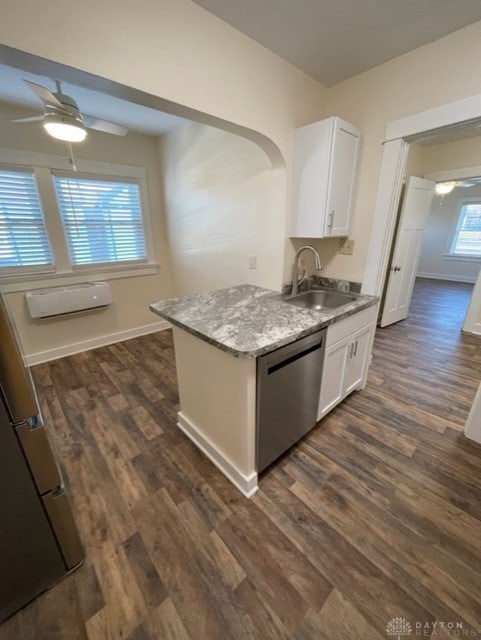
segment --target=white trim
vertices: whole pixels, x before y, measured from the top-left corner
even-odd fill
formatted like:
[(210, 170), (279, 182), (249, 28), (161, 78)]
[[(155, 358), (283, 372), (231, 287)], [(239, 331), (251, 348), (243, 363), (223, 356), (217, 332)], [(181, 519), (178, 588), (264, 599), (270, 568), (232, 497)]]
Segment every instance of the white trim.
[(470, 439), (481, 444), (481, 383), (469, 414), (465, 427), (465, 436)]
[(480, 271), (472, 295), (470, 304), (467, 311), (462, 330), (468, 333), (481, 334), (481, 322), (478, 322), (478, 317), (481, 313), (481, 269)]
[(481, 335), (481, 322), (475, 322), (471, 327), (469, 331), (467, 329), (463, 328), (463, 333), (469, 333), (475, 335)]
[(171, 326), (167, 321), (157, 321), (156, 322), (111, 334), (71, 344), (41, 352), (35, 353), (25, 356), (27, 365), (31, 366), (89, 350), (134, 338), (170, 328)]
[(100, 271), (87, 270), (80, 273), (79, 271), (64, 273), (50, 273), (25, 274), (17, 276), (12, 282), (8, 282), (8, 277), (2, 282), (0, 278), (0, 292), (7, 293), (26, 291), (37, 288), (47, 288), (53, 286), (58, 286), (82, 283), (88, 280), (110, 280), (148, 275), (153, 275), (157, 274), (160, 268), (158, 264), (146, 263), (135, 267), (131, 265), (123, 269), (117, 266), (111, 271), (107, 269)]
[(479, 95), (443, 105), (387, 123), (386, 130), (386, 141), (383, 148), (382, 162), (366, 267), (363, 280), (362, 293), (381, 296), (383, 289), (393, 237), (400, 193), (409, 145), (403, 138), (411, 138), (417, 134), (438, 129), (481, 118), (481, 95)]
[[(36, 166), (47, 167), (50, 169), (66, 171), (71, 174), (73, 170), (68, 157), (42, 153), (18, 150), (5, 147), (0, 147), (0, 163), (22, 166)], [(81, 159), (76, 159), (77, 170), (81, 172), (128, 178), (146, 179), (146, 171), (144, 167)]]
[(381, 296), (385, 279), (400, 198), (409, 145), (404, 140), (396, 140), (386, 143), (384, 147), (378, 189), (365, 271), (361, 290), (362, 294)]
[(438, 273), (418, 272), (416, 275), (417, 278), (424, 278), (449, 281), (467, 283), (474, 284), (476, 281), (476, 277), (472, 276), (454, 275)]
[(258, 489), (258, 476), (256, 472), (246, 475), (236, 468), (231, 461), (227, 458), (216, 448), (212, 444), (192, 421), (179, 411), (177, 415), (178, 418), (177, 425), (183, 432), (242, 493), (245, 497), (249, 498), (253, 496)]
[(469, 256), (458, 254), (460, 255), (454, 254), (442, 254), (442, 259), (446, 261), (450, 261), (468, 263), (477, 263), (481, 262), (481, 256), (477, 257), (473, 256)]
[(453, 102), (445, 104), (392, 121), (387, 124), (386, 131), (386, 140), (391, 140), (409, 137), (437, 129), (449, 127), (464, 122), (472, 120), (478, 120), (481, 116), (481, 95), (476, 95)]

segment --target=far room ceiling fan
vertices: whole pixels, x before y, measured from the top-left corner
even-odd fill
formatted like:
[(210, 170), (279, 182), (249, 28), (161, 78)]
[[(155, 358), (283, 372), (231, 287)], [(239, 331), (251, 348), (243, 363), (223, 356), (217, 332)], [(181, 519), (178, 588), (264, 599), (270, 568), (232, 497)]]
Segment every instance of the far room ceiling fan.
[(481, 183), (481, 177), (475, 177), (473, 178), (469, 178), (465, 180), (459, 181), (454, 181), (440, 182), (436, 184), (435, 190), (438, 195), (446, 195), (452, 191), (453, 189), (458, 187), (467, 188), (475, 186)]
[(93, 117), (86, 114), (82, 115), (75, 100), (62, 92), (61, 83), (56, 81), (57, 92), (53, 93), (43, 86), (27, 80), (23, 80), (44, 104), (44, 114), (42, 115), (15, 120), (11, 122), (23, 123), (37, 121), (43, 121), (43, 126), (52, 137), (69, 142), (80, 142), (87, 136), (86, 127), (92, 129), (119, 136), (123, 136), (128, 133), (128, 129), (122, 126)]

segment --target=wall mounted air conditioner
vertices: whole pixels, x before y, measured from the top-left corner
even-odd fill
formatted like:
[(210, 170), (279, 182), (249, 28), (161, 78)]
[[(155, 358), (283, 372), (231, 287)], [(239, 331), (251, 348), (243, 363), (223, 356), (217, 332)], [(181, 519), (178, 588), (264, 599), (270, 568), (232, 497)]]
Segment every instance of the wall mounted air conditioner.
[(106, 282), (90, 282), (68, 286), (37, 290), (26, 292), (25, 297), (30, 314), (32, 318), (45, 318), (87, 310), (107, 306), (112, 302), (112, 297), (110, 285)]

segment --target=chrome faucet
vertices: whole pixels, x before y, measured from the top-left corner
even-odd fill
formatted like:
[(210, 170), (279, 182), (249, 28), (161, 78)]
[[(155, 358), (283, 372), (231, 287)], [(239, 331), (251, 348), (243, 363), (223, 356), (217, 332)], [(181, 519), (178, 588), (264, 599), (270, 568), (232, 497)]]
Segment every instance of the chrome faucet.
[(314, 254), (315, 258), (315, 266), (316, 270), (321, 270), (322, 266), (320, 256), (317, 249), (311, 245), (304, 245), (296, 252), (293, 265), (292, 274), (292, 290), (291, 295), (293, 296), (298, 294), (298, 287), (300, 283), (304, 280), (305, 276), (305, 270), (300, 280), (298, 274), (299, 264), (299, 257), (301, 253), (305, 250), (309, 250)]

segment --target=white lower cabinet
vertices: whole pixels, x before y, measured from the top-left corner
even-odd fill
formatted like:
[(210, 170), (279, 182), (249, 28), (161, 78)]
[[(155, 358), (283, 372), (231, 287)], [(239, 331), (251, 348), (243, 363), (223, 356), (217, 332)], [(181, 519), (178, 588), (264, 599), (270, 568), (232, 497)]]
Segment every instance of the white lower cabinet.
[(374, 306), (357, 313), (328, 327), (318, 413), (317, 420), (321, 419), (325, 415), (351, 392), (364, 386), (368, 370), (369, 361), (375, 329), (377, 306)]

